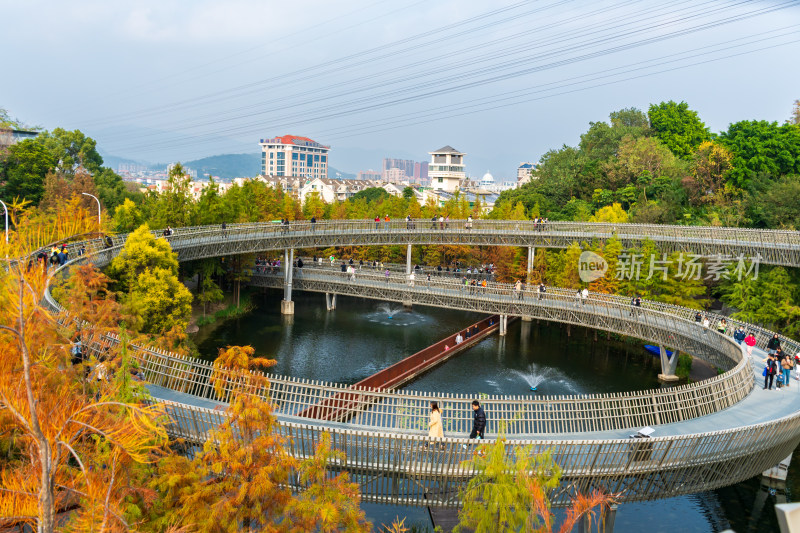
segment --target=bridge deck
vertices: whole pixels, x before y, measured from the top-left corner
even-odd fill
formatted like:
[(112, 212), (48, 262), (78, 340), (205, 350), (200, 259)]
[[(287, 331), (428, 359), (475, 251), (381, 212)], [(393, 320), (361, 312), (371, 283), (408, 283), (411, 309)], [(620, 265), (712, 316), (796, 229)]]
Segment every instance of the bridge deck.
[[(729, 429), (766, 422), (795, 413), (800, 399), (800, 382), (793, 379), (791, 386), (778, 392), (774, 389), (770, 391), (762, 390), (763, 378), (761, 374), (764, 364), (764, 352), (756, 348), (753, 355), (753, 377), (755, 384), (753, 391), (743, 400), (727, 408), (714, 413), (682, 421), (654, 426), (658, 437), (688, 435)], [(639, 427), (605, 431), (538, 434), (519, 433), (509, 434), (509, 438), (543, 441), (578, 440), (602, 440), (626, 438)], [(209, 409), (224, 409), (228, 405), (155, 385), (147, 385), (154, 399), (163, 400)], [(344, 423), (326, 421), (320, 426), (347, 429), (373, 429), (367, 427)], [(315, 420), (302, 417), (278, 415), (279, 420), (314, 425)], [(425, 435), (427, 432), (396, 428), (379, 428), (386, 432)], [(447, 433), (448, 437), (467, 437), (468, 433)], [(493, 413), (486, 413), (491, 417)]]

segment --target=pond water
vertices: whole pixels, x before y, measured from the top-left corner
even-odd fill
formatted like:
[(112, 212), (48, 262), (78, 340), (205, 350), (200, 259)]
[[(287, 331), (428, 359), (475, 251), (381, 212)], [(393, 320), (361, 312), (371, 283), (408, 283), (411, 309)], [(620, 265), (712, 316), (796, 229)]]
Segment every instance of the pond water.
[[(221, 346), (252, 344), (257, 355), (278, 360), (273, 372), (302, 378), (352, 384), (483, 318), (481, 314), (418, 306), (408, 312), (399, 305), (339, 296), (336, 311), (326, 311), (324, 294), (295, 294), (295, 316), (280, 316), (280, 293), (273, 291), (253, 294), (254, 311), (244, 317), (199, 332), (201, 356), (212, 361)], [(516, 321), (509, 325), (507, 337), (494, 335), (406, 386), (410, 389), (469, 394), (573, 394), (620, 392), (658, 387), (659, 362), (637, 343), (606, 339), (606, 335), (581, 328), (568, 329), (555, 324)], [(748, 531), (769, 532), (778, 530), (773, 506), (777, 499), (783, 502), (800, 488), (800, 456), (790, 470), (787, 488), (771, 494), (758, 478), (719, 490), (652, 502), (622, 504), (617, 511), (615, 532), (714, 532), (732, 528), (739, 533)], [(369, 518), (377, 525), (390, 522), (396, 516), (407, 516), (406, 525), (431, 526), (426, 508), (362, 504)]]

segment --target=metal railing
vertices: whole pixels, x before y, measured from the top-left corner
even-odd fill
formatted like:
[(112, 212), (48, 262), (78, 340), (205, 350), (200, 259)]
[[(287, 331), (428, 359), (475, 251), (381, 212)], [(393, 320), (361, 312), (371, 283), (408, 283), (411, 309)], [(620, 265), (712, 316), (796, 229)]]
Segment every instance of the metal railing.
[[(336, 273), (322, 271), (317, 281), (329, 284), (316, 290), (344, 293), (355, 287), (354, 295), (364, 295), (361, 289), (368, 280), (379, 298), (392, 299), (386, 290), (394, 290), (394, 300), (408, 299), (410, 294), (436, 301), (423, 301), (430, 305), (442, 305), (442, 296), (451, 295), (445, 305), (462, 308), (465, 302), (487, 305), (486, 310), (474, 306), (469, 309), (502, 314), (516, 314), (584, 325), (644, 338), (693, 353), (731, 371), (702, 383), (662, 390), (600, 395), (543, 397), (490, 397), (483, 400), (491, 414), (489, 432), (495, 434), (499, 421), (506, 421), (512, 433), (540, 434), (597, 431), (673, 422), (705, 415), (733, 405), (747, 395), (753, 385), (752, 371), (741, 358), (741, 349), (731, 341), (688, 320), (687, 310), (678, 307), (678, 316), (672, 316), (676, 306), (646, 302), (640, 316), (631, 317), (631, 309), (625, 299), (594, 293), (584, 305), (579, 305), (571, 292), (550, 288), (542, 301), (528, 291), (516, 295), (508, 284), (491, 283), (484, 294), (481, 288), (472, 296), (455, 280), (437, 280), (434, 288), (420, 285), (412, 291), (402, 274), (392, 274), (387, 282), (382, 274), (358, 273), (360, 283), (354, 284)], [(364, 390), (359, 392), (363, 409), (352, 422), (362, 427), (420, 431), (426, 427), (428, 401), (436, 397), (452, 414), (445, 429), (452, 432), (467, 432), (471, 423), (469, 404), (472, 399), (465, 396)], [(195, 396), (225, 403), (229, 392), (218, 398), (209, 383), (211, 365), (143, 347), (138, 353), (145, 375), (152, 383)], [(334, 396), (351, 389), (343, 385), (269, 376), (272, 385), (270, 395), (282, 416), (295, 416), (310, 407), (323, 404), (339, 410)], [(312, 269), (294, 279), (297, 287), (311, 282)], [(254, 281), (262, 279), (280, 286), (282, 279), (257, 274)]]
[[(412, 228), (403, 220), (377, 223), (367, 220), (333, 220), (314, 223), (304, 221), (291, 223), (288, 227), (272, 222), (229, 224), (224, 232), (219, 225), (178, 228), (167, 238), (182, 260), (240, 253), (248, 253), (289, 248), (307, 248), (352, 245), (453, 244), (551, 247), (567, 247), (576, 242), (606, 241), (611, 238), (619, 238), (624, 248), (640, 246), (646, 239), (657, 243), (664, 252), (680, 251), (702, 255), (760, 257), (760, 263), (800, 267), (800, 232), (792, 231), (739, 228), (574, 222), (550, 222), (544, 225), (528, 221), (475, 220), (469, 230), (465, 229), (465, 220), (452, 220), (444, 230), (429, 221), (415, 221)], [(102, 251), (106, 246), (101, 238), (84, 242), (88, 251)], [(126, 235), (113, 236), (111, 252), (125, 240)], [(73, 258), (81, 245), (73, 242), (68, 247)], [(153, 235), (162, 237), (162, 230), (153, 230)], [(104, 261), (103, 253), (97, 259)]]
[[(341, 294), (356, 293), (362, 283), (373, 291), (386, 282), (385, 295), (455, 307), (452, 292), (470, 309), (480, 306), (502, 308), (502, 314), (517, 314), (584, 325), (653, 340), (734, 368), (704, 382), (663, 390), (600, 395), (539, 397), (490, 396), (481, 400), (493, 419), (508, 421), (508, 434), (578, 433), (667, 423), (714, 412), (737, 401), (753, 387), (753, 371), (732, 340), (691, 321), (695, 311), (646, 301), (635, 318), (626, 299), (593, 294), (586, 306), (577, 305), (573, 294), (549, 288), (545, 301), (530, 301), (536, 294), (522, 292), (522, 299), (501, 284), (492, 287), (492, 294), (464, 294), (454, 286), (409, 288), (402, 279), (361, 279), (359, 284), (325, 275), (316, 280), (304, 272), (294, 280), (297, 285), (308, 284), (310, 290), (337, 290)], [(291, 415), (351, 388), (341, 385), (272, 376), (269, 391), (259, 390), (248, 380), (241, 384), (257, 394), (269, 395), (282, 419), (279, 430), (289, 438), (293, 456), (310, 456), (324, 431), (332, 434), (334, 447), (346, 453), (346, 459), (331, 466), (349, 472), (361, 485), (365, 500), (405, 504), (458, 506), (458, 489), (472, 474), (461, 465), (472, 453), (462, 449), (463, 439), (442, 439), (443, 449), (419, 447), (430, 439), (419, 435), (427, 418), (427, 401), (438, 398), (451, 422), (446, 432), (463, 435), (471, 422), (468, 397), (454, 395), (413, 392), (358, 391), (372, 404), (350, 430), (333, 424), (291, 422)], [(549, 449), (565, 474), (555, 502), (561, 502), (568, 491), (601, 488), (621, 495), (621, 501), (661, 498), (716, 488), (743, 480), (779, 462), (793, 450), (800, 438), (800, 410), (787, 416), (730, 430), (641, 440), (613, 439), (509, 440), (512, 454), (531, 444), (533, 454)], [(219, 398), (209, 383), (212, 365), (156, 350), (136, 346), (134, 352), (150, 382), (192, 396), (224, 402), (230, 397), (230, 385)], [(271, 238), (239, 249), (273, 249), (287, 245), (293, 232), (319, 235), (324, 225), (286, 230), (275, 225), (232, 225), (222, 237), (218, 228), (192, 228), (178, 231), (171, 239), (179, 253), (188, 249), (217, 246), (210, 256), (229, 253), (220, 241)], [(164, 401), (172, 420), (169, 430), (171, 435), (201, 442), (227, 416), (223, 412)], [(783, 238), (794, 255), (798, 235), (790, 233), (705, 228), (709, 232), (698, 237), (705, 242), (732, 240), (731, 232), (776, 243)], [(105, 265), (118, 251), (123, 239), (118, 236), (110, 249), (98, 240), (70, 247), (86, 246), (87, 254), (73, 263), (92, 262)], [(376, 232), (363, 222), (326, 224), (328, 237), (349, 227), (370, 237)], [(502, 231), (501, 223), (476, 221), (470, 234)], [(111, 335), (91, 343), (94, 350), (119, 341)], [(508, 231), (530, 231), (531, 223), (502, 222), (511, 225)], [(45, 301), (55, 310), (62, 309), (48, 292)], [(747, 324), (765, 342), (768, 332)], [(685, 229), (675, 230), (674, 238), (688, 239)], [(542, 235), (552, 234), (555, 222), (541, 230)], [(403, 228), (390, 227), (387, 233), (400, 233)], [(564, 224), (558, 230), (566, 234), (570, 226)]]
[[(618, 495), (619, 502), (659, 499), (714, 489), (747, 479), (777, 463), (791, 453), (800, 438), (800, 412), (790, 416), (742, 428), (696, 434), (645, 439), (561, 440), (508, 440), (506, 450), (513, 457), (529, 446), (532, 454), (549, 451), (562, 471), (562, 483), (552, 498), (555, 505), (565, 504), (573, 491), (588, 492), (599, 489)], [(361, 431), (332, 426), (283, 422), (276, 428), (287, 440), (291, 455), (302, 458), (312, 455), (324, 431), (330, 434), (333, 448), (345, 453), (345, 459), (331, 464), (330, 469), (349, 472), (352, 480), (360, 484), (363, 500), (382, 503), (459, 507), (459, 491), (473, 474), (465, 463), (475, 452), (475, 441), (447, 438), (431, 442), (430, 438), (391, 432)], [(163, 402), (172, 422), (168, 428), (170, 435), (196, 442), (205, 442), (210, 431), (226, 420), (226, 413), (187, 405)]]

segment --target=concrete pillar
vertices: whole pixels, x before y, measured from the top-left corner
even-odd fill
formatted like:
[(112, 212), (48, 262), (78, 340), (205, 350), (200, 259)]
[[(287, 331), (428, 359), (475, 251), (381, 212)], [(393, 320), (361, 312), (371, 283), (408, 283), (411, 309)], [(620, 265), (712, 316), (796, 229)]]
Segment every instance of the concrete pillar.
[(292, 288), (293, 266), (293, 261), (294, 253), (293, 249), (286, 249), (284, 254), (285, 264), (285, 269), (284, 273), (285, 277), (284, 282), (284, 286), (285, 290), (284, 299), (281, 303), (281, 314), (286, 315), (294, 315), (294, 303), (292, 300)]
[(779, 463), (768, 470), (765, 471), (761, 474), (765, 477), (781, 481), (786, 481), (788, 473), (788, 469), (790, 465), (792, 456), (790, 455), (783, 460)]
[(326, 300), (326, 307), (328, 311), (335, 310), (336, 308), (336, 296), (338, 295), (334, 294), (327, 293), (325, 294)]
[(532, 279), (532, 274), (534, 262), (535, 254), (535, 246), (529, 246), (528, 249), (527, 265), (526, 278), (527, 287), (530, 291)]
[(507, 315), (500, 315), (499, 331), (499, 335), (501, 336), (505, 336), (507, 331)]
[(659, 346), (660, 358), (662, 373), (658, 374), (658, 379), (663, 382), (672, 382), (680, 380), (675, 374), (675, 372), (677, 365), (679, 353), (676, 349), (670, 358), (667, 355), (666, 350), (663, 346)]
[(613, 533), (615, 522), (617, 507), (616, 503), (609, 506), (604, 506), (600, 513), (595, 515), (597, 521), (599, 521), (596, 528), (592, 528), (590, 515), (585, 514), (580, 521), (578, 529), (579, 533), (590, 533), (595, 530), (601, 533)]
[(407, 248), (407, 252), (406, 271), (406, 275), (409, 275), (411, 272), (411, 265), (412, 249), (412, 245), (408, 243)]

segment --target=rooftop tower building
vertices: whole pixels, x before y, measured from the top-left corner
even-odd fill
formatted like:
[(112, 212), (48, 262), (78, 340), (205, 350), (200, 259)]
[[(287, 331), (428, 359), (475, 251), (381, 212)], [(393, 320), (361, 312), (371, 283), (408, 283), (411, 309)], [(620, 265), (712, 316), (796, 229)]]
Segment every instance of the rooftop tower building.
[(278, 137), (259, 140), (262, 148), (262, 157), (261, 174), (265, 176), (293, 176), (311, 179), (318, 178), (327, 178), (328, 166), (328, 155), (330, 147), (321, 144), (309, 138), (295, 135), (286, 135)]
[(433, 189), (448, 192), (453, 192), (459, 189), (461, 183), (466, 177), (464, 159), (465, 153), (462, 153), (448, 145), (440, 149), (429, 153), (431, 156), (431, 161), (428, 168), (428, 175)]

